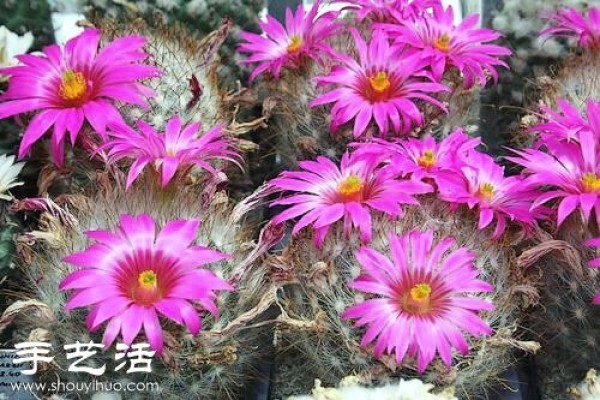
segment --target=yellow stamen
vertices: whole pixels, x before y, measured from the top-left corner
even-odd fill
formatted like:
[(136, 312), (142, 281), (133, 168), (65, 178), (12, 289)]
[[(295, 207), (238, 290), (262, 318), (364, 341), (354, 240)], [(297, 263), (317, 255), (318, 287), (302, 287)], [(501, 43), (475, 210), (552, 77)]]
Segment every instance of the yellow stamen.
[(364, 186), (363, 182), (358, 176), (354, 175), (348, 175), (345, 179), (341, 181), (338, 187), (338, 191), (343, 197), (348, 198), (355, 196), (361, 192)]
[(298, 35), (292, 35), (290, 39), (290, 43), (287, 47), (287, 51), (290, 53), (295, 53), (299, 51), (300, 50), (303, 43), (302, 38)]
[(447, 52), (449, 51), (451, 47), (450, 40), (450, 36), (447, 34), (443, 34), (439, 39), (435, 40), (434, 45), (436, 48), (442, 51)]
[(153, 289), (157, 287), (157, 276), (155, 272), (151, 270), (145, 270), (139, 274), (138, 279), (139, 286), (144, 289)]
[(77, 101), (82, 99), (86, 95), (88, 87), (87, 88), (87, 83), (83, 74), (79, 72), (75, 72), (70, 69), (63, 74), (62, 79), (59, 90), (59, 94), (61, 98), (67, 101)]
[(387, 73), (382, 71), (373, 76), (369, 77), (369, 81), (372, 89), (378, 93), (382, 93), (386, 91), (390, 88), (391, 84)]
[(585, 191), (588, 192), (595, 192), (600, 191), (600, 178), (596, 174), (592, 172), (585, 173), (581, 180)]
[(492, 184), (488, 183), (484, 183), (479, 187), (479, 191), (478, 192), (479, 196), (488, 201), (492, 199), (494, 195), (494, 187)]
[(407, 312), (414, 314), (427, 314), (432, 310), (431, 297), (432, 289), (430, 285), (426, 283), (420, 283), (415, 285), (401, 297), (402, 308)]
[(410, 291), (410, 296), (412, 300), (418, 303), (423, 303), (427, 302), (430, 298), (431, 292), (432, 290), (429, 284), (423, 283), (415, 285)]
[(433, 150), (425, 150), (422, 156), (418, 158), (417, 162), (419, 166), (426, 168), (430, 168), (434, 166), (436, 161), (435, 154)]

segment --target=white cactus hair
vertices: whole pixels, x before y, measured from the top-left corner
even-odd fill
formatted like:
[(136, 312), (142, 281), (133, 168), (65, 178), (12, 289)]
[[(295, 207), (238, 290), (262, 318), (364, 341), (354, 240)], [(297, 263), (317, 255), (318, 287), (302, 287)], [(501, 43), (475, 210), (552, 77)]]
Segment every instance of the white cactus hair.
[[(343, 310), (361, 299), (361, 295), (348, 288), (347, 284), (360, 274), (360, 267), (354, 259), (353, 252), (359, 245), (358, 237), (342, 240), (342, 231), (334, 230), (328, 236), (321, 250), (315, 248), (310, 234), (303, 234), (293, 239), (283, 252), (266, 261), (267, 265), (278, 272), (282, 283), (280, 303), (285, 304), (289, 316), (300, 322), (282, 327), (278, 333), (278, 343), (283, 365), (278, 372), (284, 375), (275, 380), (282, 386), (275, 388), (279, 397), (308, 391), (306, 384), (319, 377), (328, 385), (336, 385), (341, 378), (351, 373), (356, 373), (367, 382), (382, 382), (393, 381), (399, 377), (410, 378), (417, 374), (410, 367), (400, 370), (390, 358), (385, 356), (379, 362), (366, 350), (359, 347), (361, 333), (340, 317)], [(502, 372), (514, 362), (514, 348), (536, 350), (537, 343), (521, 341), (516, 331), (520, 326), (524, 302), (518, 288), (526, 288), (530, 284), (515, 273), (517, 258), (513, 246), (524, 246), (522, 234), (515, 232), (508, 233), (499, 241), (485, 238), (486, 233), (478, 231), (474, 215), (463, 212), (450, 212), (447, 204), (433, 198), (423, 198), (420, 206), (408, 208), (405, 216), (395, 222), (382, 217), (374, 220), (374, 238), (372, 246), (386, 253), (388, 232), (405, 233), (415, 229), (432, 229), (438, 238), (453, 236), (458, 247), (466, 247), (476, 254), (475, 266), (481, 271), (480, 278), (494, 285), (495, 290), (488, 296), (496, 306), (496, 310), (485, 314), (484, 318), (494, 330), (493, 337), (470, 340), (470, 354), (466, 357), (456, 357), (453, 368), (447, 369), (437, 360), (424, 376), (424, 380), (442, 386), (453, 385), (461, 396), (472, 396), (484, 392), (500, 379)], [(304, 368), (308, 362), (314, 367)]]
[[(149, 100), (151, 107), (147, 110), (130, 107), (123, 113), (129, 120), (144, 119), (160, 130), (171, 116), (178, 114), (185, 123), (194, 122), (201, 122), (204, 128), (208, 129), (222, 122), (226, 116), (223, 104), (223, 92), (218, 88), (217, 69), (219, 65), (219, 58), (217, 51), (224, 41), (231, 26), (231, 22), (225, 21), (219, 30), (213, 32), (203, 38), (198, 37), (179, 25), (164, 25), (159, 17), (150, 22), (139, 18), (128, 21), (102, 20), (98, 22), (105, 38), (110, 40), (116, 37), (132, 34), (144, 36), (148, 42), (145, 49), (149, 56), (149, 63), (155, 65), (164, 72), (161, 76), (151, 79), (147, 84), (158, 94)], [(196, 79), (202, 94), (195, 98), (190, 81), (193, 75)]]

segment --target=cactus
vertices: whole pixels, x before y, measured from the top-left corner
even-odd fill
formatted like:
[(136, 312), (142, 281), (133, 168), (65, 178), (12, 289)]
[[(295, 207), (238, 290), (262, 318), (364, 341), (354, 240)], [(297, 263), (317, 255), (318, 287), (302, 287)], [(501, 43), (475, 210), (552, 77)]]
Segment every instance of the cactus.
[[(101, 342), (101, 336), (88, 332), (85, 326), (85, 313), (64, 311), (65, 295), (55, 289), (70, 270), (61, 259), (65, 256), (84, 249), (87, 241), (82, 232), (100, 227), (114, 227), (118, 216), (124, 212), (131, 215), (150, 214), (158, 221), (198, 217), (202, 222), (197, 242), (236, 255), (231, 262), (221, 262), (212, 269), (224, 277), (228, 277), (236, 266), (242, 263), (251, 248), (248, 238), (253, 229), (230, 219), (231, 211), (226, 194), (217, 192), (208, 208), (199, 210), (203, 195), (200, 185), (189, 186), (185, 191), (174, 190), (165, 192), (155, 187), (153, 179), (146, 179), (143, 183), (125, 193), (111, 184), (105, 187), (106, 181), (99, 181), (97, 193), (88, 196), (79, 195), (71, 197), (69, 210), (71, 225), (66, 225), (50, 214), (44, 214), (40, 222), (43, 228), (28, 234), (30, 242), (20, 253), (28, 262), (26, 270), (29, 296), (41, 304), (45, 313), (22, 313), (18, 318), (15, 340), (31, 339), (39, 335), (52, 343), (56, 354), (55, 363), (48, 366), (36, 378), (43, 382), (55, 380), (57, 374), (63, 382), (90, 382), (94, 377), (85, 373), (76, 374), (66, 371), (67, 361), (61, 346), (74, 343)], [(125, 375), (123, 370), (116, 372), (110, 370), (115, 357), (114, 348), (100, 354), (93, 359), (97, 366), (108, 365), (104, 378), (115, 383), (129, 378), (137, 382), (156, 382), (161, 390), (131, 394), (141, 399), (177, 399), (202, 398), (237, 399), (247, 377), (252, 375), (261, 359), (256, 329), (247, 329), (257, 315), (253, 301), (263, 293), (260, 278), (248, 276), (237, 288), (237, 293), (219, 296), (218, 306), (221, 311), (220, 319), (205, 318), (203, 330), (197, 338), (176, 327), (167, 328), (166, 349), (160, 358), (154, 358), (151, 375)]]
[[(549, 228), (555, 241), (555, 247), (562, 250), (543, 262), (539, 272), (540, 277), (539, 302), (542, 306), (530, 315), (532, 338), (542, 343), (542, 349), (535, 359), (540, 390), (544, 399), (562, 398), (570, 387), (575, 386), (588, 369), (598, 367), (597, 360), (600, 355), (597, 340), (600, 327), (597, 322), (600, 310), (589, 301), (600, 288), (597, 270), (586, 266), (594, 254), (585, 242), (598, 234), (595, 221), (585, 222), (577, 215), (572, 215), (558, 229), (554, 225)], [(587, 99), (600, 100), (600, 88), (597, 84), (596, 68), (599, 58), (597, 52), (591, 49), (585, 49), (579, 54), (571, 54), (551, 76), (540, 76), (539, 81), (540, 103), (555, 110), (558, 106), (557, 99), (563, 99), (573, 105), (584, 116)], [(523, 124), (528, 130), (519, 134), (515, 141), (523, 146), (531, 146), (536, 138), (529, 130), (550, 117), (542, 117), (537, 113), (524, 118)], [(555, 379), (558, 373), (563, 377), (560, 382)]]
[(27, 32), (32, 32), (34, 36), (34, 41), (33, 50), (39, 50), (44, 46), (53, 42), (53, 29), (50, 14), (50, 6), (46, 0), (33, 0), (28, 2), (14, 1), (9, 1), (3, 2), (0, 6), (0, 25), (5, 25), (8, 29), (21, 35)]
[[(350, 322), (341, 319), (341, 313), (363, 295), (348, 288), (348, 283), (357, 277), (361, 270), (352, 253), (360, 246), (357, 236), (343, 241), (339, 230), (318, 250), (313, 247), (311, 235), (302, 235), (292, 240), (283, 252), (265, 261), (265, 266), (271, 269), (270, 277), (282, 287), (280, 303), (289, 319), (282, 323), (276, 334), (281, 366), (277, 372), (276, 398), (284, 398), (289, 395), (309, 392), (311, 382), (318, 378), (326, 385), (335, 385), (346, 375), (354, 373), (366, 383), (393, 382), (399, 377), (409, 379), (417, 375), (408, 365), (396, 366), (391, 357), (373, 358), (370, 350), (359, 347), (360, 331), (352, 328)], [(441, 387), (454, 386), (460, 398), (484, 393), (502, 378), (500, 374), (515, 361), (513, 351), (515, 347), (527, 347), (536, 344), (521, 342), (518, 332), (526, 300), (517, 288), (523, 289), (530, 286), (512, 267), (517, 262), (514, 246), (519, 247), (519, 235), (508, 235), (499, 242), (482, 239), (469, 215), (449, 213), (446, 205), (434, 199), (427, 199), (418, 207), (409, 208), (403, 218), (395, 222), (383, 219), (375, 219), (373, 246), (384, 250), (387, 245), (387, 232), (405, 233), (415, 229), (433, 229), (437, 238), (455, 237), (457, 247), (464, 246), (476, 254), (475, 264), (483, 279), (493, 284), (495, 290), (490, 296), (497, 309), (484, 317), (495, 330), (494, 336), (470, 341), (471, 349), (468, 357), (458, 357), (454, 367), (448, 368), (436, 362), (423, 377), (426, 382), (432, 382)], [(307, 370), (306, 364), (314, 366)]]
[[(126, 188), (124, 172), (117, 163), (108, 160), (99, 137), (90, 126), (85, 125), (74, 148), (67, 150), (66, 167), (46, 166), (39, 182), (41, 192), (51, 194), (51, 198), (23, 199), (15, 202), (15, 210), (42, 210), (38, 225), (19, 239), (19, 270), (25, 276), (22, 294), (33, 307), (20, 307), (24, 302), (15, 302), (2, 316), (13, 323), (13, 342), (28, 340), (48, 341), (53, 345), (55, 362), (43, 366), (36, 378), (48, 383), (59, 376), (62, 382), (91, 382), (93, 375), (67, 372), (65, 367), (70, 364), (61, 346), (77, 342), (101, 342), (102, 336), (86, 327), (86, 312), (65, 310), (67, 295), (58, 290), (59, 285), (74, 268), (63, 260), (66, 256), (82, 251), (91, 245), (85, 231), (98, 229), (115, 230), (120, 215), (148, 215), (161, 227), (173, 220), (200, 220), (200, 230), (194, 242), (234, 256), (232, 260), (213, 263), (209, 268), (222, 278), (232, 282), (235, 292), (221, 292), (216, 302), (221, 317), (205, 317), (203, 331), (196, 337), (173, 323), (164, 325), (165, 350), (154, 360), (152, 374), (126, 375), (125, 370), (109, 371), (116, 355), (113, 348), (99, 354), (94, 361), (97, 365), (107, 364), (107, 379), (116, 383), (127, 380), (157, 382), (159, 390), (131, 394), (140, 399), (239, 398), (247, 379), (256, 375), (261, 358), (259, 329), (252, 326), (272, 302), (272, 294), (262, 283), (262, 273), (252, 268), (252, 261), (260, 256), (274, 243), (261, 240), (255, 247), (251, 240), (257, 227), (251, 218), (241, 220), (246, 211), (234, 211), (235, 202), (224, 192), (225, 174), (236, 170), (224, 161), (216, 162), (217, 171), (204, 164), (203, 168), (188, 167), (176, 173), (167, 187), (159, 186), (154, 164), (145, 169), (131, 188)], [(150, 79), (147, 84), (157, 93), (145, 109), (121, 104), (118, 110), (129, 125), (140, 119), (152, 124), (157, 131), (164, 131), (166, 120), (178, 114), (184, 126), (199, 121), (205, 131), (216, 125), (227, 126), (232, 115), (223, 102), (224, 94), (216, 80), (217, 52), (228, 32), (228, 24), (202, 40), (189, 36), (183, 28), (161, 26), (158, 30), (139, 20), (126, 24), (110, 21), (101, 22), (104, 43), (128, 34), (146, 35), (148, 42), (149, 63), (164, 71), (160, 77)], [(39, 143), (32, 157), (47, 165), (44, 143)], [(189, 85), (193, 76), (201, 92), (195, 94)], [(227, 135), (227, 143), (240, 143)], [(44, 393), (44, 395), (61, 395), (65, 393)], [(232, 160), (239, 163), (236, 155)]]
[(202, 36), (217, 30), (224, 19), (230, 19), (233, 25), (232, 34), (228, 36), (223, 46), (219, 48), (219, 53), (222, 58), (222, 63), (219, 72), (220, 78), (229, 85), (235, 84), (236, 79), (245, 80), (247, 75), (246, 70), (241, 68), (237, 65), (238, 58), (235, 52), (235, 46), (238, 41), (237, 32), (241, 30), (258, 31), (258, 15), (266, 6), (266, 0), (243, 0), (227, 1), (211, 0), (177, 1), (153, 0), (146, 2), (116, 2), (101, 0), (94, 0), (88, 8), (88, 13), (114, 17), (121, 15), (125, 10), (144, 16), (148, 20), (159, 18), (166, 24), (180, 23), (193, 33)]

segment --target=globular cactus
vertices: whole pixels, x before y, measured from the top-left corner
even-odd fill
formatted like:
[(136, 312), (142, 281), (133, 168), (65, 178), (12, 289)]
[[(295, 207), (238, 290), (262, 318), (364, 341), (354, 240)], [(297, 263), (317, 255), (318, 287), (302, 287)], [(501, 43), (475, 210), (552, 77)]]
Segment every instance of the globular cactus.
[[(97, 377), (84, 373), (72, 373), (65, 369), (72, 362), (67, 360), (62, 345), (89, 342), (102, 343), (102, 334), (88, 332), (85, 321), (88, 313), (80, 311), (65, 311), (66, 294), (57, 290), (61, 282), (73, 268), (63, 261), (64, 257), (82, 251), (90, 244), (83, 232), (100, 229), (116, 229), (120, 215), (151, 215), (159, 227), (172, 220), (201, 220), (198, 235), (194, 242), (231, 255), (232, 259), (211, 264), (208, 268), (227, 280), (235, 269), (245, 262), (253, 247), (251, 240), (252, 228), (232, 219), (231, 206), (226, 195), (221, 192), (214, 195), (211, 203), (202, 209), (202, 190), (197, 186), (189, 186), (184, 190), (163, 191), (150, 179), (145, 179), (127, 192), (114, 187), (110, 182), (98, 181), (99, 190), (91, 196), (74, 196), (69, 207), (70, 224), (66, 225), (50, 214), (42, 214), (40, 229), (27, 234), (27, 244), (21, 245), (20, 254), (25, 268), (27, 287), (22, 294), (32, 299), (43, 312), (22, 312), (15, 321), (16, 331), (14, 341), (32, 340), (37, 337), (53, 344), (54, 363), (45, 366), (41, 374), (35, 376), (42, 382), (52, 382), (58, 375), (62, 382), (91, 382)], [(247, 327), (259, 316), (260, 310), (252, 309), (265, 293), (259, 276), (248, 274), (235, 288), (235, 292), (222, 292), (217, 300), (220, 318), (204, 317), (202, 332), (196, 337), (170, 323), (165, 326), (165, 348), (161, 356), (153, 358), (151, 374), (125, 374), (123, 370), (114, 372), (115, 362), (114, 347), (93, 357), (93, 366), (107, 365), (103, 378), (107, 381), (118, 382), (129, 379), (135, 382), (157, 382), (159, 389), (129, 395), (141, 399), (183, 399), (198, 398), (237, 399), (247, 380), (254, 376), (262, 356), (257, 338), (257, 330)]]
[(92, 0), (85, 7), (86, 13), (92, 15), (101, 15), (105, 17), (119, 17), (125, 12), (141, 16), (147, 20), (160, 20), (168, 25), (180, 24), (188, 31), (201, 37), (219, 29), (222, 20), (229, 19), (232, 24), (232, 33), (225, 40), (224, 45), (219, 48), (219, 53), (222, 59), (221, 67), (218, 72), (220, 77), (228, 87), (233, 87), (238, 79), (245, 79), (247, 72), (245, 68), (241, 68), (237, 62), (239, 58), (235, 52), (235, 47), (239, 39), (238, 34), (240, 30), (258, 31), (258, 21), (259, 15), (266, 6), (266, 0), (235, 0), (231, 1), (209, 0), (178, 1), (166, 0), (151, 0), (147, 2), (116, 2), (104, 0)]
[[(292, 239), (284, 251), (266, 260), (264, 265), (271, 269), (270, 277), (282, 287), (279, 303), (286, 312), (286, 321), (281, 321), (276, 336), (280, 355), (276, 381), (276, 398), (307, 392), (313, 379), (321, 379), (325, 385), (337, 385), (342, 378), (350, 373), (356, 374), (366, 383), (394, 382), (400, 377), (407, 379), (418, 376), (409, 359), (401, 365), (397, 365), (392, 354), (375, 359), (372, 346), (360, 347), (362, 331), (341, 316), (352, 305), (365, 300), (365, 294), (351, 288), (351, 284), (361, 273), (361, 266), (354, 255), (361, 246), (360, 239), (355, 235), (346, 240), (340, 230), (336, 228), (325, 241), (321, 249), (315, 249), (311, 235), (304, 234)], [(373, 219), (373, 247), (391, 259), (389, 248), (389, 231), (401, 235), (414, 231), (433, 230), (436, 243), (451, 236), (455, 241), (452, 250), (464, 247), (475, 255), (474, 264), (482, 279), (494, 287), (492, 292), (478, 295), (496, 305), (496, 310), (485, 313), (483, 318), (494, 331), (493, 336), (469, 339), (470, 352), (465, 356), (456, 355), (454, 366), (448, 367), (436, 360), (426, 372), (423, 379), (442, 387), (453, 386), (460, 397), (481, 395), (502, 379), (501, 373), (515, 361), (513, 350), (519, 346), (535, 350), (536, 344), (521, 342), (519, 332), (525, 301), (523, 293), (528, 285), (516, 270), (517, 255), (514, 248), (523, 239), (512, 233), (497, 241), (483, 237), (477, 230), (475, 222), (468, 213), (453, 213), (445, 203), (430, 198), (422, 200), (420, 206), (407, 208), (405, 216), (397, 221), (381, 218)]]
[(0, 6), (1, 15), (0, 18), (0, 25), (4, 25), (10, 30), (22, 36), (27, 32), (32, 32), (34, 37), (34, 43), (33, 48), (38, 51), (44, 46), (53, 42), (53, 29), (51, 21), (51, 12), (49, 4), (46, 0), (34, 0), (26, 2), (21, 2), (17, 1), (11, 2), (3, 2)]
[(565, 398), (569, 388), (575, 386), (588, 369), (598, 367), (598, 318), (600, 311), (592, 302), (600, 287), (598, 271), (589, 265), (594, 253), (589, 241), (598, 235), (598, 214), (591, 216), (589, 212), (596, 207), (598, 167), (594, 160), (599, 150), (597, 118), (600, 96), (596, 68), (598, 64), (598, 36), (587, 32), (597, 8), (590, 9), (588, 16), (572, 8), (564, 7), (553, 14), (547, 13), (550, 24), (541, 37), (550, 36), (551, 41), (565, 37), (579, 43), (579, 50), (571, 53), (552, 76), (541, 77), (539, 81), (541, 111), (536, 110), (522, 121), (525, 128), (515, 141), (524, 148), (515, 151), (518, 155), (509, 159), (523, 166), (536, 186), (547, 191), (536, 200), (536, 204), (551, 206), (554, 211), (547, 225), (547, 241), (536, 250), (541, 257), (532, 274), (539, 277), (538, 306), (529, 313), (528, 320), (532, 339), (541, 342), (541, 351), (535, 356), (536, 377), (543, 399)]
[[(44, 364), (35, 378), (48, 383), (59, 377), (62, 382), (94, 382), (94, 375), (66, 371), (69, 364), (63, 345), (102, 341), (107, 349), (95, 355), (94, 366), (106, 365), (106, 381), (156, 382), (158, 389), (132, 394), (135, 399), (239, 399), (247, 380), (256, 377), (261, 356), (260, 316), (274, 302), (272, 290), (262, 284), (263, 273), (252, 265), (279, 237), (267, 229), (256, 244), (252, 240), (257, 225), (244, 217), (248, 208), (234, 209), (235, 202), (224, 191), (228, 173), (240, 169), (243, 160), (235, 146), (240, 143), (226, 131), (232, 115), (223, 104), (216, 77), (217, 51), (228, 31), (227, 24), (204, 40), (185, 36), (183, 29), (162, 27), (156, 30), (140, 20), (123, 26), (113, 20), (98, 23), (102, 30), (90, 29), (70, 41), (64, 49), (57, 46), (27, 60), (32, 63), (56, 62), (53, 52), (75, 52), (57, 78), (53, 100), (58, 102), (51, 112), (62, 113), (46, 121), (55, 123), (49, 148), (55, 166), (47, 167), (39, 182), (41, 192), (55, 197), (32, 198), (15, 201), (15, 211), (42, 211), (38, 224), (18, 240), (20, 272), (25, 276), (21, 299), (4, 311), (4, 324), (12, 322), (14, 343), (29, 340), (47, 341), (53, 345), (54, 363)], [(129, 376), (124, 370), (114, 370), (115, 352), (111, 345), (118, 334), (129, 347), (141, 331), (156, 353), (152, 372)], [(20, 146), (21, 158), (35, 145), (35, 153), (44, 154), (46, 141), (40, 140), (49, 126), (36, 125), (49, 111), (41, 110), (30, 118)], [(25, 64), (12, 70), (8, 93), (31, 71)], [(106, 291), (97, 291), (98, 267), (110, 270), (115, 279), (101, 283)], [(104, 255), (89, 263), (83, 260), (100, 248)], [(28, 99), (24, 93), (17, 102), (3, 104), (5, 110)], [(113, 256), (121, 259), (119, 269), (112, 264)], [(117, 299), (127, 299), (119, 305), (106, 305)], [(81, 71), (79, 62), (94, 64)], [(73, 393), (75, 397), (88, 398), (89, 393)], [(109, 236), (122, 244), (104, 242)], [(67, 133), (72, 146), (65, 145)], [(80, 113), (81, 121), (70, 113)], [(198, 87), (189, 86), (192, 78)], [(102, 325), (105, 335), (97, 333)]]

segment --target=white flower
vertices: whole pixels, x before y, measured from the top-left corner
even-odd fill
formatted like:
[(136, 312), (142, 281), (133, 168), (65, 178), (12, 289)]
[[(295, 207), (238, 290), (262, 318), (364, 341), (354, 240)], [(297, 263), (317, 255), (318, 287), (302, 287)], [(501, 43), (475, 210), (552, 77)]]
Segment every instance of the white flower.
[(0, 67), (5, 67), (18, 64), (18, 62), (15, 57), (16, 56), (27, 52), (33, 43), (33, 36), (31, 32), (28, 32), (22, 36), (20, 36), (6, 28), (3, 24), (0, 28)]
[(122, 398), (119, 393), (109, 392), (97, 392), (92, 396), (91, 400), (121, 400)]
[(84, 31), (83, 27), (78, 25), (79, 21), (85, 20), (85, 16), (82, 14), (74, 12), (53, 12), (51, 15), (52, 24), (54, 29), (55, 42), (60, 45), (65, 45), (67, 41), (80, 34)]
[(600, 379), (598, 379), (596, 370), (590, 369), (588, 372), (584, 381), (579, 384), (577, 388), (570, 389), (570, 394), (572, 394), (574, 398), (581, 400), (600, 400)]
[(9, 201), (13, 198), (8, 191), (10, 188), (24, 184), (23, 182), (15, 181), (18, 175), (24, 167), (24, 162), (14, 164), (15, 158), (16, 157), (12, 156), (0, 155), (0, 199)]
[(194, 17), (202, 14), (206, 12), (208, 7), (206, 1), (204, 0), (192, 0), (186, 5), (186, 9), (187, 13)]
[(180, 7), (179, 0), (156, 0), (156, 5), (166, 10), (166, 11), (170, 11), (175, 8), (176, 8)]
[(316, 380), (312, 395), (292, 397), (287, 400), (417, 400), (458, 400), (450, 392), (445, 391), (439, 394), (429, 393), (435, 387), (430, 384), (426, 384), (418, 379), (414, 379), (406, 381), (402, 380), (395, 384), (389, 384), (384, 386), (371, 388), (360, 386), (356, 377), (347, 377), (342, 380), (339, 388), (322, 388), (320, 380)]

